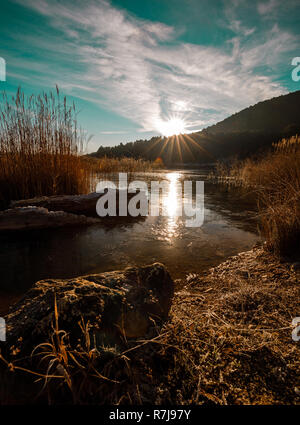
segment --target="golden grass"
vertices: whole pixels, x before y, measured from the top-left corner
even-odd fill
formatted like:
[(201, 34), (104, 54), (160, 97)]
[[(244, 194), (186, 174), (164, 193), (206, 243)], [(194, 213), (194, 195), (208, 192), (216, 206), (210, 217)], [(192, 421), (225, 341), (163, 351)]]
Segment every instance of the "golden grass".
[(231, 177), (235, 182), (247, 187), (254, 188), (257, 194), (261, 230), (266, 239), (268, 248), (281, 255), (290, 255), (299, 250), (300, 224), (300, 136), (295, 136), (288, 139), (284, 139), (273, 145), (273, 151), (258, 160), (248, 159), (242, 162), (236, 161), (229, 167), (219, 165), (217, 172), (221, 175)]
[(15, 97), (8, 99), (4, 92), (0, 112), (0, 199), (7, 202), (13, 199), (21, 199), (44, 195), (87, 193), (89, 185), (89, 171), (79, 155), (83, 152), (84, 137), (77, 125), (75, 104), (68, 106), (66, 98), (61, 99), (58, 87), (56, 93), (44, 93), (40, 95), (27, 97), (19, 89)]
[(101, 158), (87, 157), (83, 158), (85, 163), (88, 164), (89, 169), (97, 176), (99, 174), (110, 174), (122, 172), (126, 173), (131, 174), (138, 172), (145, 172), (161, 168), (163, 167), (160, 163), (147, 161), (142, 159), (137, 159), (125, 157), (117, 158), (112, 158), (105, 156)]
[(91, 189), (93, 177), (99, 173), (146, 171), (152, 169), (155, 165), (147, 161), (124, 158), (119, 159), (103, 158), (99, 159), (83, 156), (86, 140), (84, 134), (78, 127), (76, 119), (77, 114), (75, 105), (68, 106), (66, 98), (61, 98), (58, 87), (56, 93), (44, 94), (26, 97), (19, 88), (15, 97), (9, 99), (4, 92), (0, 112), (0, 207), (9, 205), (10, 200), (26, 199), (41, 196), (88, 193)]
[[(124, 340), (123, 345), (105, 346), (97, 338), (96, 332), (87, 322), (74, 323), (74, 330), (68, 334), (59, 328), (57, 310), (54, 305), (55, 317), (49, 339), (35, 348), (30, 358), (6, 361), (2, 356), (2, 364), (6, 371), (5, 380), (0, 380), (0, 404), (9, 404), (8, 389), (17, 396), (27, 378), (27, 396), (9, 401), (17, 403), (86, 404), (165, 404), (174, 405), (193, 404), (216, 405), (239, 404), (300, 404), (299, 358), (299, 345), (292, 340), (292, 318), (299, 315), (299, 286), (295, 272), (260, 247), (230, 259), (203, 276), (194, 275), (182, 282), (182, 289), (175, 294), (169, 320), (160, 331), (155, 325), (142, 340)], [(34, 388), (29, 386), (38, 378)], [(13, 387), (8, 383), (14, 379)], [(78, 339), (78, 325), (81, 331)]]

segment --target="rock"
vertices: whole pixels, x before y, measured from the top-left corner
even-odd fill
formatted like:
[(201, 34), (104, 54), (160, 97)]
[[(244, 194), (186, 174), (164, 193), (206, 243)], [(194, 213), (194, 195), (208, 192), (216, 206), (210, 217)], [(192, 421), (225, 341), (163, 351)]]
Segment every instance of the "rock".
[[(98, 217), (96, 210), (96, 205), (99, 198), (104, 194), (96, 193), (92, 193), (85, 195), (66, 195), (35, 198), (11, 202), (11, 208), (7, 210), (0, 212), (0, 231), (25, 230), (48, 228), (65, 226), (70, 225), (86, 225), (100, 223), (105, 227), (112, 227), (132, 224), (136, 222), (145, 220), (145, 216), (137, 216), (135, 217), (118, 215), (118, 205), (119, 193), (117, 189), (116, 194), (116, 201), (117, 216)], [(127, 193), (128, 202), (136, 194), (134, 193)]]
[[(80, 195), (74, 195), (46, 196), (35, 198), (23, 200), (16, 201), (12, 201), (10, 205), (12, 208), (19, 207), (33, 206), (46, 208), (50, 211), (63, 211), (68, 213), (84, 215), (92, 217), (98, 217), (96, 210), (96, 205), (99, 198), (102, 194), (94, 192), (93, 193)], [(129, 199), (136, 194), (127, 193)], [(117, 204), (119, 198), (117, 190), (117, 195)]]
[(16, 201), (12, 201), (10, 206), (13, 208), (18, 207), (24, 207), (33, 206), (46, 208), (50, 211), (63, 211), (68, 213), (84, 215), (89, 216), (96, 216), (96, 203), (100, 196), (100, 193), (92, 193), (85, 195), (74, 195), (46, 196), (35, 198), (23, 200)]
[(0, 212), (0, 231), (30, 230), (34, 229), (51, 228), (55, 228), (63, 226), (73, 226), (93, 224), (99, 222), (99, 220), (95, 218), (72, 214), (61, 211), (48, 211), (48, 209), (41, 207), (33, 207), (29, 206), (27, 207), (19, 207), (10, 209)]
[(84, 323), (90, 322), (91, 329), (100, 345), (106, 344), (113, 345), (121, 341), (121, 336), (128, 338), (137, 338), (145, 335), (150, 326), (156, 323), (157, 327), (168, 316), (174, 292), (174, 284), (167, 270), (162, 264), (155, 263), (151, 265), (137, 268), (128, 268), (123, 271), (115, 271), (63, 280), (59, 279), (50, 279), (37, 282), (33, 286), (18, 303), (11, 307), (9, 314), (5, 317), (7, 328), (7, 337), (6, 348), (17, 346), (20, 353), (29, 352), (39, 343), (48, 340), (54, 318), (54, 304), (56, 296), (59, 318), (59, 328), (64, 330), (77, 340), (80, 336), (78, 323), (83, 317)]

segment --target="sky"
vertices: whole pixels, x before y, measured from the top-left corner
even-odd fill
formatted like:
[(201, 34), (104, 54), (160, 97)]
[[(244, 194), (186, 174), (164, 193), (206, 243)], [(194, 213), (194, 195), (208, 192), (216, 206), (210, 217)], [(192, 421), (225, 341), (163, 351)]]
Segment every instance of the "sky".
[(0, 55), (6, 62), (6, 82), (0, 82), (0, 90), (12, 95), (20, 85), (26, 94), (38, 93), (55, 89), (56, 83), (67, 98), (77, 106), (79, 123), (88, 135), (92, 137), (87, 148), (89, 152), (97, 150), (100, 145), (109, 146), (159, 135), (164, 125), (170, 120), (184, 122), (186, 132), (198, 131), (262, 100), (300, 89), (300, 82), (293, 81), (291, 77), (293, 57), (300, 56), (300, 0), (142, 0), (7, 0), (1, 3), (0, 18)]

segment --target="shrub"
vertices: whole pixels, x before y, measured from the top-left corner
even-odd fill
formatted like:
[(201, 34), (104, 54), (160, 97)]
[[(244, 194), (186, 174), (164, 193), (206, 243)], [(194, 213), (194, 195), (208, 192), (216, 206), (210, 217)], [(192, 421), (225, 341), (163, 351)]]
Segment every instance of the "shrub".
[(273, 145), (273, 151), (269, 152), (266, 156), (258, 159), (248, 159), (242, 162), (236, 163), (231, 167), (229, 173), (231, 177), (235, 177), (236, 181), (244, 186), (255, 188), (257, 195), (261, 230), (266, 239), (267, 247), (279, 255), (289, 255), (294, 253), (299, 250), (300, 225), (300, 136), (294, 136), (289, 139), (284, 139)]
[(0, 199), (7, 202), (12, 199), (20, 199), (43, 195), (73, 194), (87, 192), (89, 183), (89, 173), (79, 154), (83, 151), (84, 136), (77, 126), (75, 105), (68, 107), (65, 96), (62, 100), (57, 87), (56, 95), (44, 93), (41, 95), (26, 97), (19, 88), (16, 95), (9, 100), (4, 92), (0, 112)]
[(106, 158), (96, 159), (83, 155), (86, 140), (83, 132), (78, 127), (76, 119), (76, 110), (75, 105), (69, 106), (65, 97), (61, 98), (58, 87), (55, 93), (26, 96), (19, 88), (17, 94), (9, 100), (5, 92), (2, 97), (2, 103), (0, 107), (0, 207), (8, 207), (10, 200), (26, 199), (39, 196), (88, 193), (92, 188), (92, 184), (95, 174), (101, 173), (145, 171), (153, 168), (155, 164), (140, 159), (124, 158), (116, 159)]

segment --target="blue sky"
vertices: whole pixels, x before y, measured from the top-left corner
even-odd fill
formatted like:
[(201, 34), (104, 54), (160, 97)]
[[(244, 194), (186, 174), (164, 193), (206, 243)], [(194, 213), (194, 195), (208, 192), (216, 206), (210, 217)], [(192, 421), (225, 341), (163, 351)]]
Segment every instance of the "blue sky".
[(300, 89), (300, 84), (291, 80), (291, 58), (300, 55), (300, 2), (296, 0), (281, 1), (277, 0), (142, 0), (8, 0), (1, 5), (0, 26), (0, 54), (7, 62), (7, 82), (0, 82), (0, 89), (12, 95), (20, 85), (28, 94), (54, 89), (57, 84), (70, 101), (74, 100), (79, 111), (78, 120), (82, 127), (93, 137), (89, 145), (89, 151), (95, 151), (101, 144), (106, 146), (153, 136), (159, 134), (160, 123), (174, 117), (185, 121), (187, 131), (197, 131), (259, 101)]

